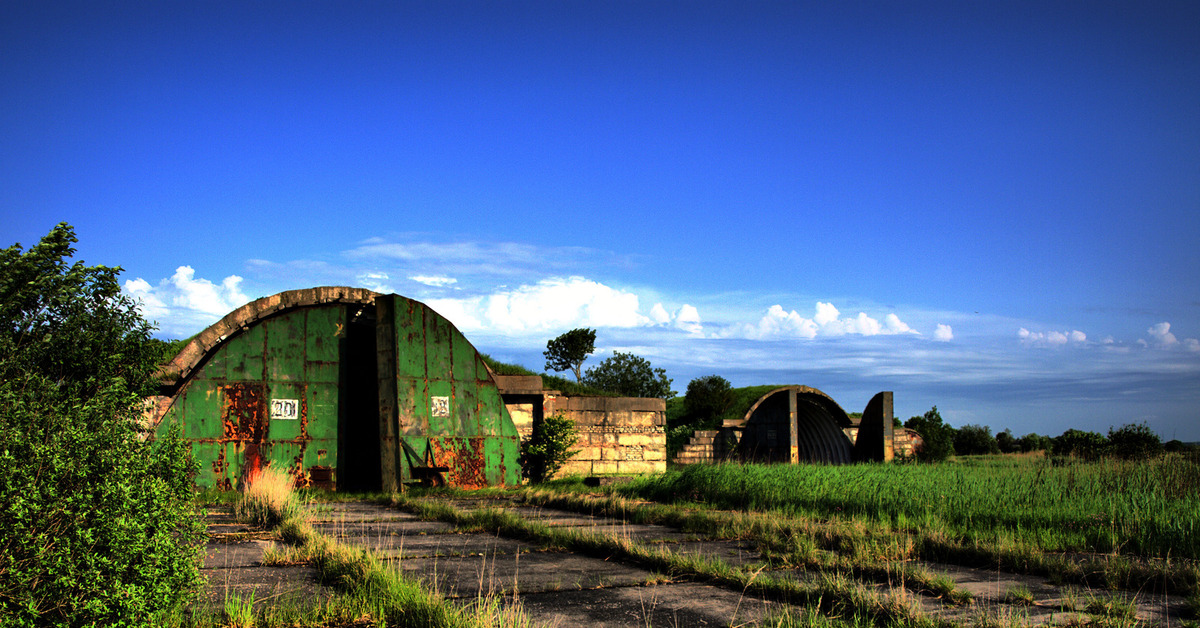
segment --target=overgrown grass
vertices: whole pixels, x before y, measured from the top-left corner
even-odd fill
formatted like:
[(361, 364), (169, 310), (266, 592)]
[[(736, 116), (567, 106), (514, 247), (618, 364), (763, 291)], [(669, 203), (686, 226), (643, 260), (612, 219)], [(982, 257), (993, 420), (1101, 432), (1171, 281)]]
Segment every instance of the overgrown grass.
[(878, 625), (901, 626), (941, 626), (941, 622), (926, 615), (902, 595), (882, 594), (840, 573), (823, 573), (814, 581), (801, 581), (788, 574), (763, 573), (762, 569), (734, 567), (718, 559), (704, 556), (676, 554), (662, 547), (654, 547), (631, 540), (593, 532), (551, 527), (542, 522), (528, 520), (510, 511), (488, 508), (462, 512), (445, 503), (397, 495), (392, 500), (393, 505), (415, 513), (424, 518), (452, 523), (462, 531), (484, 532), (533, 541), (552, 549), (559, 549), (638, 565), (653, 572), (709, 583), (807, 608), (826, 616), (853, 617)]
[(300, 518), (305, 508), (293, 490), (294, 482), (290, 475), (281, 469), (273, 467), (264, 467), (252, 473), (248, 479), (246, 487), (235, 504), (235, 516), (241, 521), (265, 528), (276, 528), (285, 521)]
[(958, 464), (920, 465), (863, 464), (844, 466), (816, 465), (693, 465), (658, 476), (646, 476), (614, 490), (626, 495), (666, 502), (699, 502), (720, 508), (776, 512), (811, 518), (856, 518), (912, 530), (939, 530), (960, 541), (984, 545), (1017, 542), (1046, 551), (1121, 553), (1148, 557), (1200, 559), (1200, 465), (1181, 456), (1170, 456), (1152, 462), (1130, 462), (1110, 459), (1094, 462), (1015, 458)]
[(692, 510), (672, 505), (636, 503), (614, 496), (602, 498), (586, 495), (563, 495), (548, 491), (526, 490), (517, 498), (527, 504), (559, 508), (596, 515), (610, 516), (635, 523), (667, 525), (706, 538), (750, 540), (769, 563), (833, 573), (847, 573), (867, 581), (897, 585), (903, 588), (940, 598), (951, 605), (968, 604), (972, 598), (969, 593), (955, 587), (953, 581), (907, 561), (912, 552), (913, 544), (910, 538), (877, 534), (867, 526), (860, 525), (838, 530), (825, 525), (751, 513)]
[(268, 566), (310, 564), (315, 568), (318, 582), (335, 592), (326, 600), (282, 598), (269, 603), (256, 603), (253, 594), (245, 598), (230, 593), (217, 615), (202, 612), (179, 616), (166, 625), (174, 628), (249, 627), (269, 628), (321, 626), (453, 627), (458, 628), (524, 627), (531, 625), (519, 605), (505, 605), (496, 597), (483, 597), (464, 606), (451, 604), (404, 574), (399, 566), (382, 560), (369, 550), (339, 542), (317, 532), (304, 518), (304, 507), (286, 474), (275, 472), (269, 468), (251, 478), (245, 491), (235, 505), (235, 511), (240, 520), (273, 529), (282, 544), (273, 544), (264, 551), (262, 563)]
[[(895, 563), (917, 559), (1046, 576), (1059, 581), (1110, 589), (1142, 590), (1150, 582), (1171, 593), (1190, 594), (1200, 586), (1200, 569), (1194, 561), (1141, 559), (1109, 555), (1074, 557), (1042, 552), (1038, 548), (1009, 539), (1001, 543), (980, 543), (950, 536), (944, 529), (902, 529), (890, 523), (850, 517), (808, 517), (756, 511), (723, 511), (681, 503), (647, 503), (628, 500), (617, 495), (598, 497), (581, 494), (574, 483), (547, 484), (553, 490), (523, 491), (519, 498), (530, 503), (616, 517), (636, 523), (661, 524), (711, 538), (750, 539), (769, 558), (798, 566), (846, 570), (868, 580), (891, 582), (900, 576), (909, 588), (925, 592), (937, 592), (937, 585), (930, 580), (932, 576), (913, 566)], [(945, 599), (964, 604), (969, 597), (957, 591)], [(608, 487), (610, 492), (621, 491), (622, 486)]]

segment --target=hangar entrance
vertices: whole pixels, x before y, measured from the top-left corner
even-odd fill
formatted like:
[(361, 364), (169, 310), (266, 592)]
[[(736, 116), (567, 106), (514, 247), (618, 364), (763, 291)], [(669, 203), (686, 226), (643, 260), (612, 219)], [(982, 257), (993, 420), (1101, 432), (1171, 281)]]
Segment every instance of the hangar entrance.
[(355, 308), (351, 306), (341, 353), (338, 461), (338, 490), (353, 492), (376, 492), (381, 490), (379, 434), (378, 373), (376, 354), (376, 319), (374, 306)]
[(179, 429), (201, 466), (196, 485), (234, 488), (262, 466), (287, 470), (297, 485), (347, 491), (397, 490), (436, 472), (438, 482), (461, 488), (518, 485), (520, 481), (518, 433), (481, 355), (451, 323), (419, 301), (341, 286), (283, 292), (242, 306), (192, 339), (160, 372), (161, 392), (147, 412), (151, 430)]

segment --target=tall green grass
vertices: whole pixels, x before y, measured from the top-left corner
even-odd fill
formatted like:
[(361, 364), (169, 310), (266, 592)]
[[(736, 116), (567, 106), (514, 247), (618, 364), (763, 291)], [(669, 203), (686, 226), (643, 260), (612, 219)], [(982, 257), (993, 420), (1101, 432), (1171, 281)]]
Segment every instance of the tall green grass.
[(788, 515), (821, 518), (854, 518), (886, 523), (902, 529), (941, 529), (965, 541), (985, 543), (1019, 540), (1046, 551), (1115, 552), (1151, 557), (1200, 559), (1200, 464), (1176, 455), (1148, 462), (1109, 460), (1090, 462), (1008, 457), (933, 465), (864, 464), (848, 466), (808, 465), (693, 465), (658, 476), (647, 476), (615, 489), (618, 493), (665, 502), (699, 502), (725, 509), (780, 512)]

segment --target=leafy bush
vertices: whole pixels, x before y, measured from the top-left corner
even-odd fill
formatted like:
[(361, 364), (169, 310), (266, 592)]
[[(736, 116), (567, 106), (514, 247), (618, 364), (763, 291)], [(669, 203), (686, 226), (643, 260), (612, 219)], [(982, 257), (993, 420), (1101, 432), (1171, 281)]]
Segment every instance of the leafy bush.
[(68, 263), (76, 239), (69, 225), (60, 224), (26, 253), (17, 245), (0, 251), (0, 469), (0, 606), (4, 626), (148, 626), (186, 602), (199, 584), (197, 559), (204, 526), (194, 512), (192, 478), (197, 469), (187, 447), (174, 435), (155, 441), (144, 439), (137, 429), (144, 395), (153, 389), (152, 373), (159, 353), (149, 338), (150, 326), (140, 317), (133, 302), (121, 294), (116, 278), (121, 269)]
[(989, 427), (977, 425), (966, 425), (956, 431), (953, 440), (955, 453), (959, 455), (976, 455), (1001, 453), (996, 439), (992, 435)]
[(1069, 429), (1053, 440), (1052, 453), (1058, 456), (1071, 456), (1087, 460), (1093, 460), (1107, 453), (1109, 446), (1108, 440), (1101, 434), (1094, 432), (1073, 429)]
[(1011, 429), (1006, 429), (996, 434), (995, 439), (1000, 453), (1015, 453), (1020, 451), (1020, 445), (1018, 440), (1014, 436)]
[(1053, 443), (1053, 438), (1035, 433), (1030, 433), (1021, 437), (1017, 442), (1021, 451), (1027, 453), (1033, 451), (1048, 451), (1052, 449)]
[(1119, 457), (1129, 460), (1142, 460), (1161, 455), (1164, 451), (1164, 447), (1159, 436), (1144, 423), (1128, 424), (1116, 430), (1110, 427), (1108, 434), (1108, 439), (1111, 453)]
[(575, 424), (560, 411), (534, 424), (531, 436), (521, 443), (520, 459), (523, 476), (533, 483), (540, 483), (551, 478), (568, 460), (579, 452), (569, 450), (577, 441)]
[(921, 417), (912, 417), (903, 425), (907, 428), (913, 429), (922, 437), (923, 443), (916, 453), (917, 459), (923, 462), (930, 462), (943, 461), (955, 453), (954, 427), (945, 424), (935, 405)]

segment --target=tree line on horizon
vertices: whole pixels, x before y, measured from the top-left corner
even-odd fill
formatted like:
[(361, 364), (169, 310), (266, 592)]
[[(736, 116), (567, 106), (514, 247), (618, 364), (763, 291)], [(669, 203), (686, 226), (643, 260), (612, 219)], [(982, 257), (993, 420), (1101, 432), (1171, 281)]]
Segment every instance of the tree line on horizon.
[[(619, 352), (584, 373), (581, 365), (595, 349), (596, 330), (579, 327), (548, 341), (545, 353), (547, 371), (573, 371), (579, 384), (600, 391), (627, 396), (658, 397), (667, 400), (668, 452), (677, 451), (695, 430), (716, 429), (742, 391), (757, 393), (762, 387), (733, 388), (728, 380), (715, 374), (695, 378), (690, 382), (683, 397), (676, 397), (664, 370), (652, 367), (644, 358)], [(1200, 446), (1172, 440), (1165, 443), (1146, 423), (1132, 423), (1109, 429), (1108, 434), (1072, 428), (1055, 437), (1033, 433), (1017, 437), (1009, 428), (994, 434), (989, 426), (969, 424), (956, 428), (944, 422), (936, 405), (921, 416), (913, 416), (902, 424), (895, 418), (896, 426), (911, 429), (921, 436), (923, 443), (915, 456), (919, 461), (932, 462), (945, 460), (953, 455), (1011, 454), (1044, 451), (1052, 455), (1091, 459), (1108, 456), (1131, 460), (1146, 459), (1170, 452), (1200, 452)]]

